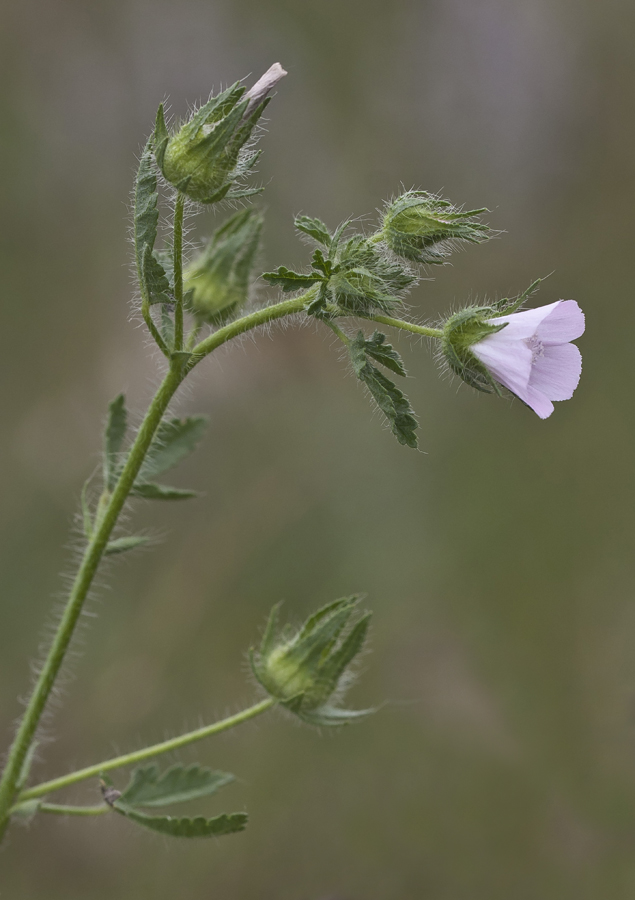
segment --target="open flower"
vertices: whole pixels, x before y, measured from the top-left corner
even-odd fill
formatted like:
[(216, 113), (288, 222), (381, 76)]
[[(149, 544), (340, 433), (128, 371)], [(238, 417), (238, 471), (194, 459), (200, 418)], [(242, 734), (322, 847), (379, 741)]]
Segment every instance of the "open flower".
[(585, 324), (584, 315), (575, 300), (561, 300), (549, 305), (501, 316), (486, 320), (488, 325), (505, 327), (483, 337), (468, 348), (495, 380), (515, 394), (543, 419), (551, 415), (554, 401), (569, 400), (578, 384), (581, 372), (581, 355), (579, 349), (569, 342), (583, 335)]

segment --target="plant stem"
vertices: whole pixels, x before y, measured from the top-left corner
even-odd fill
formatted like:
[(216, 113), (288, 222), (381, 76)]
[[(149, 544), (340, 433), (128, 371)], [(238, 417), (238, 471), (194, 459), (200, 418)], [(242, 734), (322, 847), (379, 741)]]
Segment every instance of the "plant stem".
[(438, 339), (443, 338), (443, 331), (440, 329), (423, 326), (403, 320), (381, 315), (370, 315), (365, 318), (378, 323), (408, 331), (417, 334)]
[(54, 638), (38, 677), (8, 756), (0, 784), (0, 840), (4, 832), (8, 819), (8, 810), (12, 804), (23, 762), (35, 733), (67, 651), (89, 590), (113, 529), (130, 492), (156, 430), (171, 399), (183, 379), (181, 367), (171, 366), (149, 407), (129, 454), (126, 463), (101, 520), (95, 528), (85, 551)]
[(174, 347), (175, 351), (181, 351), (183, 347), (184, 323), (183, 300), (183, 273), (182, 269), (183, 249), (183, 229), (185, 197), (179, 190), (176, 195), (173, 229), (173, 258), (174, 280), (175, 314)]
[[(102, 804), (95, 806), (75, 806), (41, 803), (37, 807), (37, 812), (61, 815), (84, 816), (95, 816), (102, 815), (111, 811), (111, 807), (106, 804)], [(11, 815), (20, 812), (21, 803), (14, 805), (10, 811)]]
[(271, 709), (276, 703), (274, 699), (268, 698), (240, 712), (220, 721), (146, 748), (113, 758), (41, 784), (22, 792), (19, 798), (20, 802), (36, 798), (92, 777), (98, 776), (104, 772), (137, 763), (167, 752), (177, 750), (191, 743), (224, 731), (243, 723)]

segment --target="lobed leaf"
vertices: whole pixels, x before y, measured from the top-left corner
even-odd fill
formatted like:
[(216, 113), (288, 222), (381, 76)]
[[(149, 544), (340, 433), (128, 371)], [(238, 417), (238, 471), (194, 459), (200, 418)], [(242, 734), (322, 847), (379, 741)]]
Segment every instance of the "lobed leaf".
[(176, 764), (160, 774), (158, 766), (152, 765), (136, 769), (132, 774), (131, 780), (118, 801), (128, 806), (158, 807), (191, 800), (210, 795), (234, 780), (234, 776), (228, 773), (208, 769), (194, 764), (187, 767)]
[(354, 342), (358, 349), (398, 375), (406, 378), (407, 374), (403, 362), (398, 352), (393, 349), (392, 345), (386, 342), (386, 335), (377, 331), (374, 332), (370, 339), (366, 340), (361, 330), (356, 337)]
[(225, 814), (209, 819), (199, 816), (194, 818), (163, 816), (151, 816), (116, 801), (113, 806), (116, 811), (142, 826), (166, 835), (189, 838), (219, 836), (239, 832), (245, 829), (249, 817), (245, 813)]
[(361, 346), (359, 338), (349, 344), (349, 349), (353, 366), (357, 376), (368, 388), (374, 400), (389, 422), (392, 431), (399, 442), (412, 448), (417, 448), (416, 431), (418, 424), (413, 411), (407, 398), (392, 382), (367, 360), (365, 343)]
[(294, 222), (296, 229), (311, 237), (312, 239), (328, 248), (330, 247), (331, 241), (331, 235), (326, 225), (320, 219), (300, 215), (295, 218)]

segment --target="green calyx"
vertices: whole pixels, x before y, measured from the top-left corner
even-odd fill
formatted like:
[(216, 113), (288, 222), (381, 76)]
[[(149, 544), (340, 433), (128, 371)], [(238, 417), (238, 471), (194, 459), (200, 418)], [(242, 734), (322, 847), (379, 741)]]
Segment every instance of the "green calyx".
[(488, 210), (484, 208), (468, 211), (464, 211), (436, 195), (423, 191), (408, 191), (388, 204), (385, 210), (380, 235), (389, 248), (398, 256), (420, 264), (442, 264), (451, 253), (454, 245), (459, 241), (479, 243), (489, 239), (493, 233), (488, 226), (477, 221), (477, 217)]
[(236, 199), (258, 193), (260, 189), (246, 189), (239, 186), (258, 160), (259, 152), (247, 147), (253, 131), (268, 102), (266, 98), (249, 112), (250, 101), (244, 86), (237, 83), (204, 104), (193, 116), (172, 134), (168, 132), (162, 104), (158, 110), (155, 129), (154, 144), (156, 162), (167, 181), (192, 200), (205, 204), (210, 204), (225, 199)]
[(366, 638), (371, 614), (367, 612), (355, 621), (350, 622), (360, 600), (357, 596), (341, 599), (324, 607), (308, 619), (299, 631), (293, 633), (288, 626), (278, 634), (279, 604), (273, 608), (258, 653), (251, 652), (252, 669), (256, 678), (269, 694), (289, 710), (308, 723), (316, 725), (341, 725), (368, 714), (373, 710), (344, 710), (333, 704), (351, 680), (350, 665), (362, 649)]
[(469, 385), (482, 392), (500, 394), (500, 389), (487, 369), (473, 353), (471, 347), (489, 335), (497, 332), (506, 327), (506, 323), (495, 325), (488, 321), (485, 316), (491, 317), (495, 311), (490, 307), (468, 307), (449, 317), (443, 325), (443, 335), (441, 341), (442, 351), (451, 370)]
[(259, 212), (250, 209), (239, 211), (215, 232), (204, 249), (184, 270), (184, 290), (188, 308), (199, 322), (217, 325), (221, 325), (242, 308), (248, 299), (252, 279), (254, 262), (257, 255), (264, 218)]

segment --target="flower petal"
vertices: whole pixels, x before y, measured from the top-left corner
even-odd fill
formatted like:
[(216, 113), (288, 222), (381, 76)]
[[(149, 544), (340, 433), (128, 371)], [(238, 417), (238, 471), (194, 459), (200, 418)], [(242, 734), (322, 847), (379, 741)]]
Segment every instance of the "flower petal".
[(562, 300), (557, 303), (555, 308), (539, 325), (535, 336), (544, 344), (562, 344), (577, 339), (585, 332), (585, 316), (575, 300)]
[(508, 339), (525, 340), (535, 335), (545, 319), (554, 313), (562, 301), (556, 301), (555, 303), (544, 306), (490, 319), (489, 323), (495, 325), (507, 323), (505, 328), (498, 334), (505, 334)]
[(552, 346), (548, 345), (544, 347), (543, 355), (536, 356), (529, 381), (529, 386), (538, 390), (551, 400), (560, 401), (570, 399), (579, 382), (582, 365), (580, 351), (575, 345), (568, 343)]
[(535, 388), (531, 384), (522, 392), (516, 395), (525, 403), (542, 419), (548, 418), (554, 412), (554, 406), (550, 399), (543, 393), (539, 390)]
[(490, 335), (475, 344), (470, 348), (473, 353), (487, 368), (496, 380), (518, 395), (527, 388), (531, 375), (533, 353), (525, 341), (506, 336), (510, 325), (501, 331)]

